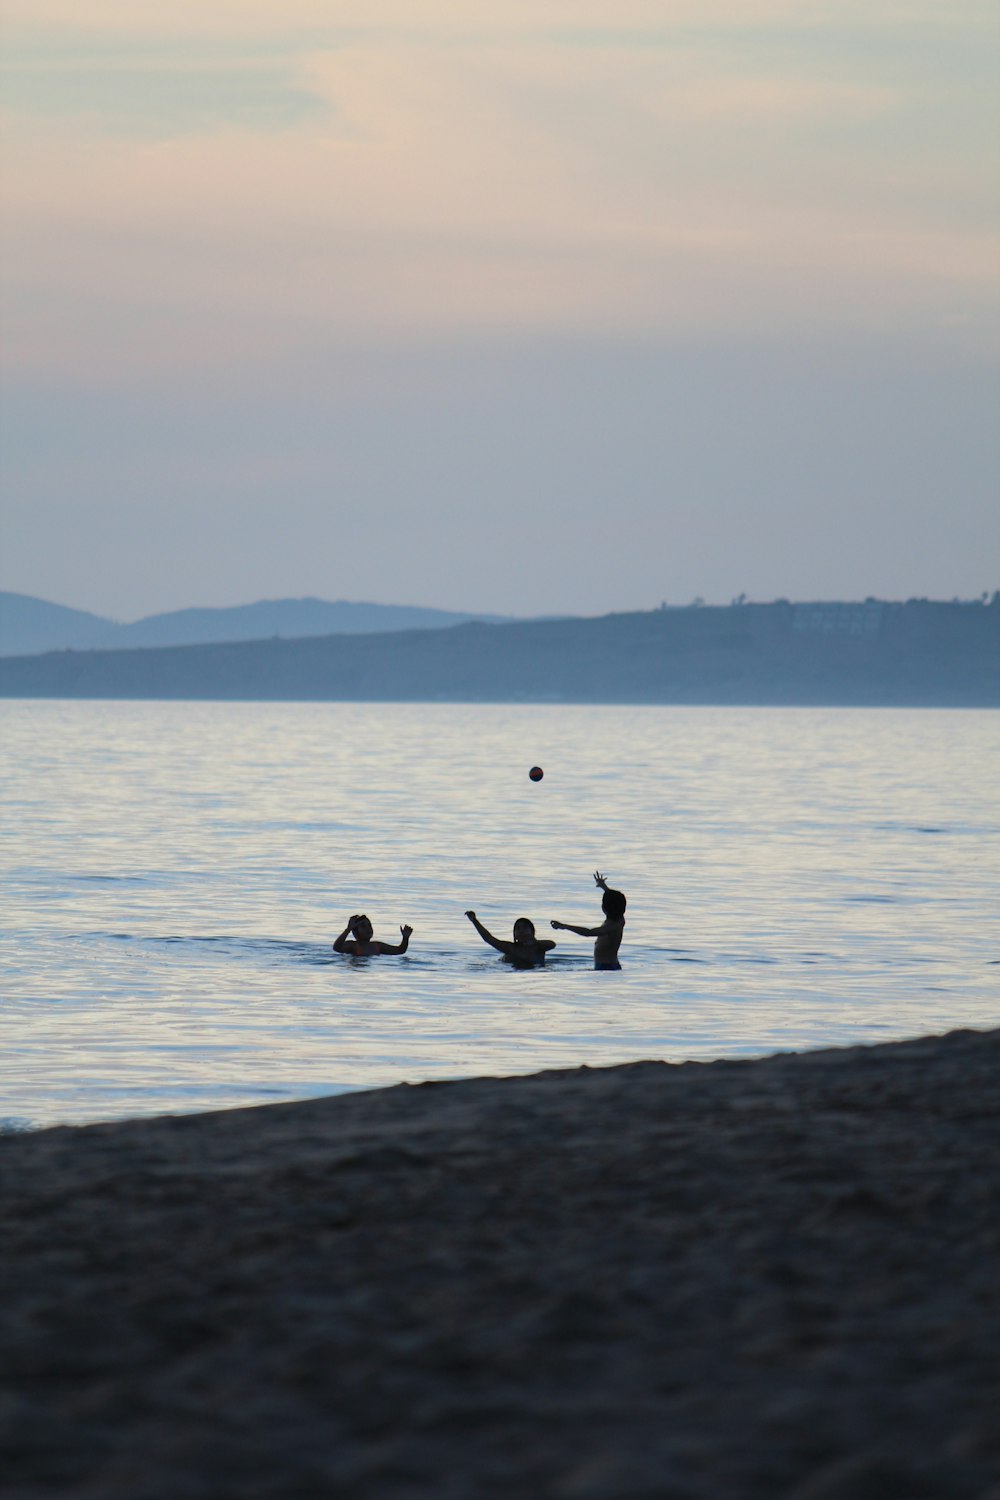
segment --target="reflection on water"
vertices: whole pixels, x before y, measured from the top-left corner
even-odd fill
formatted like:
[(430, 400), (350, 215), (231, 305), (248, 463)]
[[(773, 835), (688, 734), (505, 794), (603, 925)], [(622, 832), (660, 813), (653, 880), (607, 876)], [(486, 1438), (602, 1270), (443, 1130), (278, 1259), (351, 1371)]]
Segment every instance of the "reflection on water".
[[(41, 701), (3, 704), (3, 823), (7, 830), (0, 1117), (13, 1124), (228, 1106), (417, 1079), (657, 1058), (732, 1056), (997, 1024), (1000, 945), (993, 934), (1000, 880), (1000, 716), (988, 712), (434, 705), (86, 703)], [(621, 973), (594, 972), (591, 941), (560, 931), (545, 970), (514, 971), (476, 937), (463, 915), (469, 907), (498, 935), (526, 915), (548, 936), (551, 917), (595, 926), (601, 919), (595, 867), (629, 896)], [(332, 954), (329, 944), (355, 911), (368, 911), (380, 936), (416, 928), (407, 956), (357, 961)], [(547, 774), (535, 785), (526, 773), (537, 762)]]

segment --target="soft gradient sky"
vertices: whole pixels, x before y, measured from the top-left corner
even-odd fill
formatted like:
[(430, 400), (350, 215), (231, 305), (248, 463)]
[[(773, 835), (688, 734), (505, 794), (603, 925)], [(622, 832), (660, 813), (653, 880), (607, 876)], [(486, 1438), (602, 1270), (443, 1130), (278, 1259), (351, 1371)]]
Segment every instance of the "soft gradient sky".
[(307, 594), (523, 613), (591, 613), (707, 598), (968, 596), (1000, 585), (1000, 445), (996, 415), (998, 334), (997, 11), (990, 0), (419, 0), (5, 0), (3, 86), (4, 541), (0, 585), (127, 619), (160, 609)]

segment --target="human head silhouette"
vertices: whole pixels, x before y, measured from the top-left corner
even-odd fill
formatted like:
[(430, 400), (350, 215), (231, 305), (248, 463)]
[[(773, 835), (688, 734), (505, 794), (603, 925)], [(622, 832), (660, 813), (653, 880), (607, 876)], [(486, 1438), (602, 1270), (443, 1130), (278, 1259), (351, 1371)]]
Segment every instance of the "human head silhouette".
[(602, 898), (602, 910), (607, 917), (612, 920), (618, 920), (624, 917), (627, 904), (627, 900), (623, 892), (609, 888), (604, 891)]

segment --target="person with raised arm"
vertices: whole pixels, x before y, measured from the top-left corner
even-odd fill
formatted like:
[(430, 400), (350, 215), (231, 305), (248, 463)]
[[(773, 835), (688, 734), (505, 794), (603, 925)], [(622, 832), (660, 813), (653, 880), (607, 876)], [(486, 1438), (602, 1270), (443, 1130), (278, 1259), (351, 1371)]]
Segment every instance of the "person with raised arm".
[(344, 930), (332, 944), (333, 952), (355, 956), (401, 955), (406, 953), (413, 928), (408, 925), (401, 926), (401, 942), (397, 945), (374, 940), (372, 924), (366, 914), (357, 914), (350, 917)]
[(484, 941), (501, 953), (504, 960), (521, 969), (544, 966), (546, 954), (556, 946), (553, 940), (536, 938), (534, 923), (526, 918), (517, 919), (513, 925), (513, 941), (498, 939), (479, 921), (475, 911), (468, 910), (465, 914)]
[(618, 956), (624, 930), (627, 901), (625, 895), (620, 891), (610, 888), (600, 871), (594, 871), (595, 884), (603, 891), (602, 904), (605, 919), (601, 925), (596, 927), (584, 927), (553, 920), (550, 925), (557, 930), (566, 930), (580, 936), (595, 938), (594, 967), (598, 970), (620, 970), (621, 966)]

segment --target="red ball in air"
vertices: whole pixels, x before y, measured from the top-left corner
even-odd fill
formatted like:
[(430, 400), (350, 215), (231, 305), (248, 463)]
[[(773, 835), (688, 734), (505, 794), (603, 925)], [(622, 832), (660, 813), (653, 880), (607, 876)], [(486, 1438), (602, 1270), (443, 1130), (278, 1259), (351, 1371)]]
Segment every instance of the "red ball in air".
[(531, 768), (528, 774), (530, 779), (534, 782), (538, 782), (542, 780), (544, 773), (542, 768), (536, 765)]

